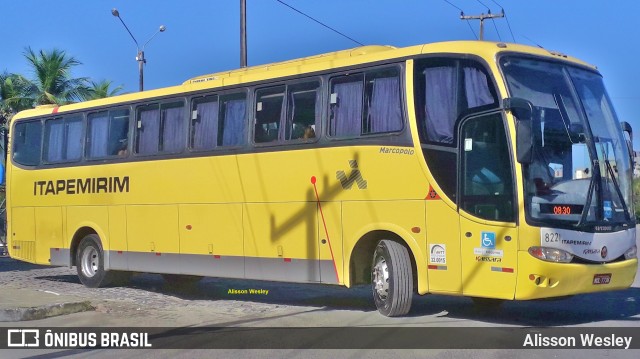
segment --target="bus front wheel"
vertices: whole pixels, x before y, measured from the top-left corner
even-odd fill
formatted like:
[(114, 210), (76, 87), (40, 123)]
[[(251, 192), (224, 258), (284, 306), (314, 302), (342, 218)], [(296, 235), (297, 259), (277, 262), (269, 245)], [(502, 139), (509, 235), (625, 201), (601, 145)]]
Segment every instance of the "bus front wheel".
[(77, 273), (81, 283), (90, 288), (95, 288), (105, 286), (110, 283), (110, 277), (109, 272), (105, 271), (104, 266), (104, 253), (98, 235), (94, 234), (89, 234), (83, 238), (79, 245), (77, 252), (76, 261)]
[(411, 261), (407, 248), (397, 242), (386, 240), (381, 240), (378, 244), (373, 255), (372, 270), (372, 288), (374, 300), (377, 308), (381, 314), (391, 317), (407, 314), (410, 310), (413, 293), (413, 279)]

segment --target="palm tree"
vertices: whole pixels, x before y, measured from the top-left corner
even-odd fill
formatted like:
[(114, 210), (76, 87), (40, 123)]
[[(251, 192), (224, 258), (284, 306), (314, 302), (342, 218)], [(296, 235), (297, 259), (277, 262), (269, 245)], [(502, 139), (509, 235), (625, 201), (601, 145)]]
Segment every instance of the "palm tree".
[(36, 105), (49, 104), (63, 105), (69, 103), (83, 100), (88, 93), (87, 78), (82, 77), (78, 78), (71, 77), (70, 70), (81, 63), (73, 57), (66, 54), (65, 51), (54, 49), (49, 52), (41, 50), (37, 54), (29, 47), (25, 50), (24, 55), (31, 66), (35, 76), (33, 82), (35, 87), (32, 95)]
[(18, 74), (9, 73), (5, 71), (4, 73), (0, 74), (0, 125), (3, 125), (9, 121), (13, 115), (20, 111), (34, 107), (33, 106), (33, 99), (30, 95), (34, 92), (35, 87), (29, 80)]
[(123, 87), (122, 85), (116, 87), (111, 90), (112, 81), (104, 80), (97, 82), (92, 80), (90, 83), (87, 94), (84, 98), (84, 100), (91, 100), (109, 97), (117, 95), (122, 91)]

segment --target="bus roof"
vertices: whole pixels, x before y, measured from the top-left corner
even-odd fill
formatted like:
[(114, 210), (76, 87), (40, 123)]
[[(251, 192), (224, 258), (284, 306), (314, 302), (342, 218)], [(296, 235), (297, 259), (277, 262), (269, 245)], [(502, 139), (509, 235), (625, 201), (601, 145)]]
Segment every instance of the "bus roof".
[(511, 52), (528, 54), (567, 61), (589, 67), (595, 70), (595, 67), (575, 58), (556, 52), (541, 48), (518, 44), (482, 41), (453, 41), (426, 44), (400, 48), (389, 46), (372, 45), (360, 47), (275, 63), (259, 65), (194, 77), (179, 85), (141, 92), (130, 93), (96, 100), (71, 104), (62, 106), (48, 105), (39, 106), (34, 109), (23, 111), (16, 115), (13, 119), (51, 114), (116, 104), (132, 102), (151, 98), (168, 96), (181, 93), (242, 84), (282, 77), (292, 76), (335, 68), (345, 67), (397, 58), (403, 58), (423, 54), (435, 54), (439, 53), (454, 54), (476, 54), (488, 60), (494, 59), (499, 52)]

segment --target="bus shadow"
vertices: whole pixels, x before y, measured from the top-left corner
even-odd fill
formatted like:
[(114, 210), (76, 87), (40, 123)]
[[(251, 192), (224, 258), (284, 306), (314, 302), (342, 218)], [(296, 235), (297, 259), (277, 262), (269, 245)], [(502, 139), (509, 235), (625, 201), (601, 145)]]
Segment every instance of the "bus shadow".
[(7, 256), (0, 256), (0, 272), (21, 271), (25, 271), (50, 268), (50, 266), (46, 266), (33, 264), (16, 260), (11, 258)]
[[(625, 290), (577, 295), (568, 298), (524, 301), (505, 301), (500, 307), (491, 309), (476, 306), (471, 298), (439, 295), (414, 296), (411, 310), (408, 316), (411, 322), (422, 319), (433, 319), (444, 324), (448, 319), (477, 321), (489, 325), (542, 326), (548, 327), (574, 325), (611, 321), (628, 321), (632, 326), (640, 325), (640, 288), (633, 287)], [(330, 285), (275, 282), (235, 279), (206, 278), (193, 285), (176, 285), (165, 282), (161, 275), (153, 274), (139, 274), (133, 276), (125, 287), (174, 297), (184, 300), (198, 300), (205, 301), (232, 300), (253, 303), (321, 308), (321, 310), (352, 310), (364, 312), (376, 312), (369, 284), (348, 288)], [(77, 276), (71, 275), (40, 276), (36, 279), (58, 282), (72, 283), (81, 286)]]
[[(194, 284), (178, 284), (166, 282), (159, 274), (142, 273), (133, 275), (129, 281), (124, 284), (118, 283), (110, 285), (111, 288), (117, 287), (130, 288), (174, 297), (184, 300), (202, 300), (206, 301), (231, 300), (277, 305), (306, 306), (336, 310), (359, 310), (365, 312), (376, 311), (369, 286), (359, 286), (351, 289), (339, 286), (316, 284), (290, 283), (235, 279), (206, 278)], [(53, 282), (82, 285), (76, 275), (67, 275), (40, 276), (35, 279)]]
[(625, 290), (577, 295), (565, 298), (525, 301), (505, 301), (499, 308), (488, 308), (475, 305), (470, 298), (441, 296), (433, 295), (418, 300), (414, 297), (412, 310), (409, 315), (415, 317), (430, 315), (435, 315), (439, 317), (472, 320), (492, 324), (527, 326), (560, 326), (584, 324), (613, 320), (618, 321), (628, 321), (634, 325), (640, 325), (640, 288), (633, 287)]

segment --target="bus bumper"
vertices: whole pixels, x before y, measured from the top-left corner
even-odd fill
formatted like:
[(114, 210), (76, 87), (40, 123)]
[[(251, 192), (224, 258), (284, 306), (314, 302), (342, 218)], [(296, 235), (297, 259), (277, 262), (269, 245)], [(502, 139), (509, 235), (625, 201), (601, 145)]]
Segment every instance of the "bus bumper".
[[(526, 251), (519, 251), (518, 258), (517, 284), (515, 294), (515, 300), (524, 300), (573, 295), (575, 294), (627, 289), (634, 281), (638, 267), (638, 258), (607, 264), (578, 264), (546, 262), (533, 257)], [(603, 280), (594, 281), (597, 275), (606, 275), (611, 274), (609, 283), (597, 284), (593, 283)]]

